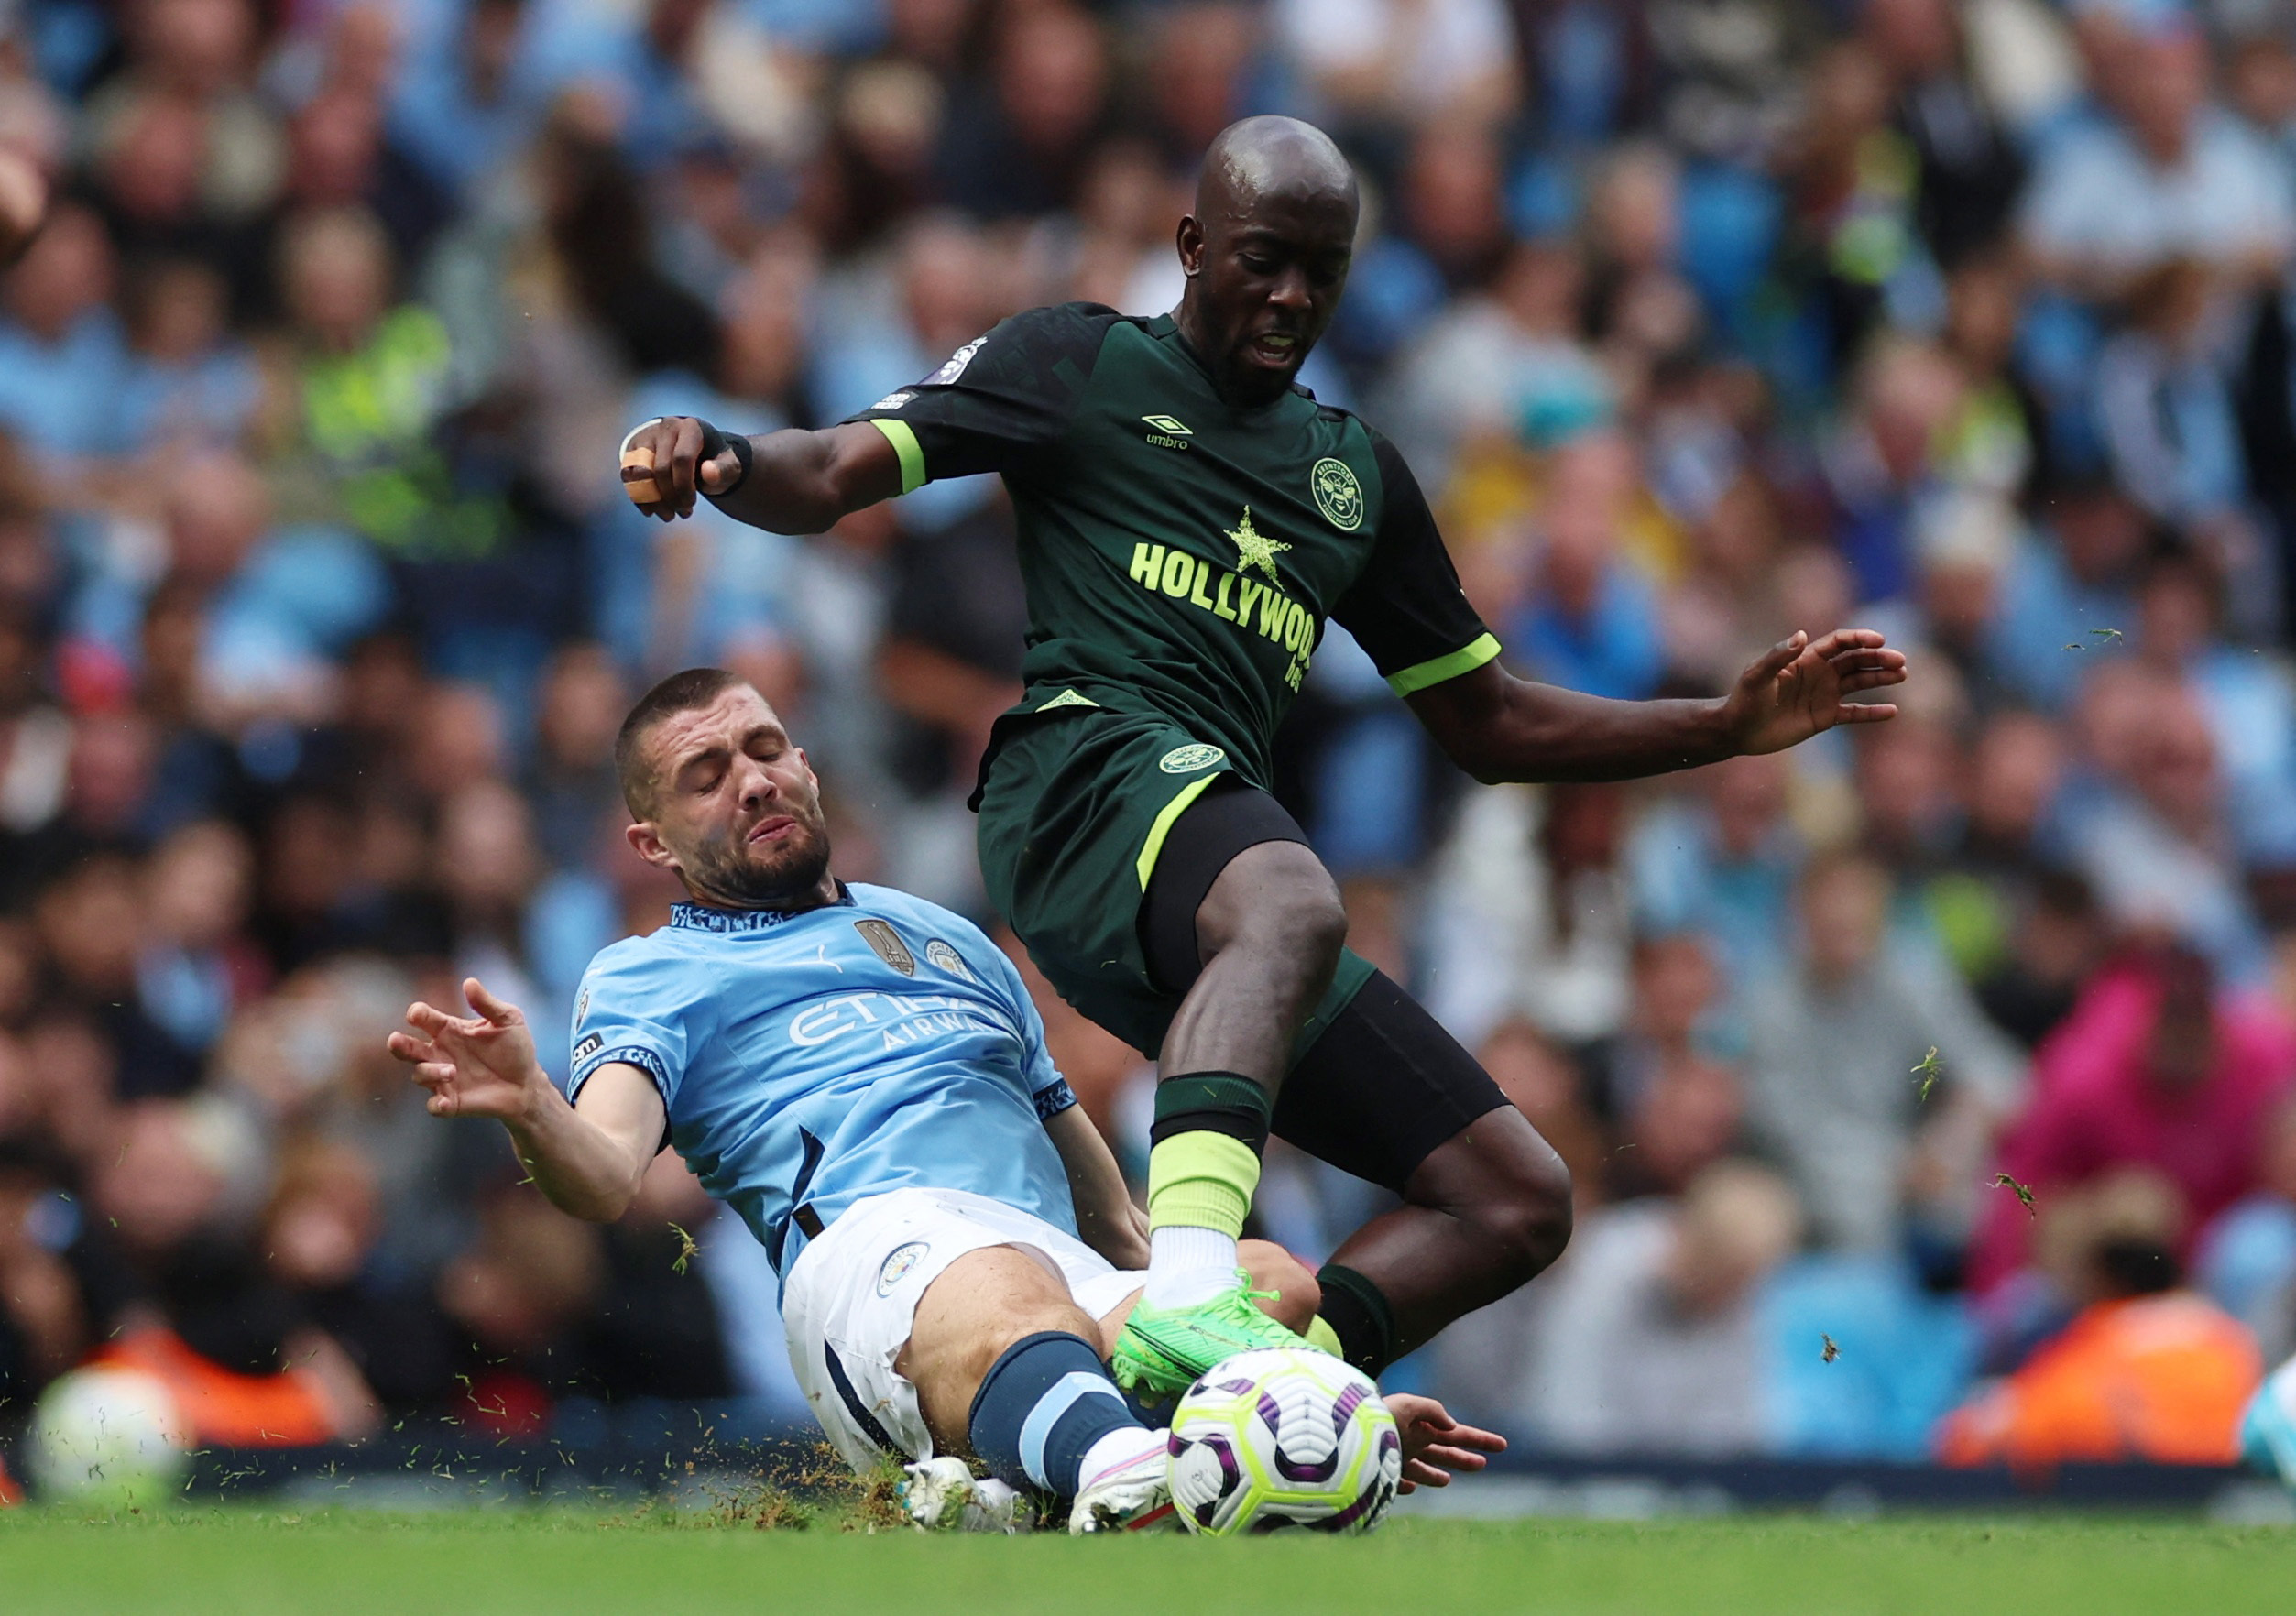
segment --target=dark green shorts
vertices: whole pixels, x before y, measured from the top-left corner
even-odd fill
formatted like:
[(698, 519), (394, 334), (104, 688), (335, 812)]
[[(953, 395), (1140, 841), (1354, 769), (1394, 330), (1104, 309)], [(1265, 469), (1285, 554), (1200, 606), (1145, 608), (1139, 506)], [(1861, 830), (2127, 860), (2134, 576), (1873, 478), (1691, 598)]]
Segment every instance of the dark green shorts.
[[(988, 894), (1026, 945), (1033, 961), (1067, 1003), (1153, 1059), (1182, 997), (1159, 987), (1151, 976), (1140, 932), (1143, 900), (1165, 839), (1188, 806), (1232, 767), (1228, 756), (1160, 716), (1078, 704), (1002, 719), (979, 796), (979, 847)], [(1305, 1051), (1372, 973), (1370, 966), (1350, 953), (1344, 957), (1331, 990), (1303, 1029), (1295, 1052)]]

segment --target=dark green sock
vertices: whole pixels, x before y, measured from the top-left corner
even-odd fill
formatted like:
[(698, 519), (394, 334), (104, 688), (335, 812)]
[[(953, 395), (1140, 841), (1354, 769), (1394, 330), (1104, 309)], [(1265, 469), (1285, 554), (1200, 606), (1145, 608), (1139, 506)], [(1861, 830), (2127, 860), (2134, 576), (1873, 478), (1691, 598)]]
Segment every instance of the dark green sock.
[(1396, 1330), (1392, 1306), (1375, 1284), (1361, 1272), (1336, 1263), (1328, 1263), (1316, 1275), (1322, 1293), (1319, 1313), (1339, 1340), (1344, 1359), (1376, 1379), (1394, 1357)]

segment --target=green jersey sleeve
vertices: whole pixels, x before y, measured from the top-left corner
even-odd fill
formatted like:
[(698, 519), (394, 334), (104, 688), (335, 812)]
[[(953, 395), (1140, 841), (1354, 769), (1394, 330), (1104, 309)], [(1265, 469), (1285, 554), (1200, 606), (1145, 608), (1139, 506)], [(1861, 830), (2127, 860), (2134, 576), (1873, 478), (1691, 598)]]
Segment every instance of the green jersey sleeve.
[(1356, 639), (1397, 695), (1404, 696), (1471, 671), (1499, 655), (1500, 646), (1466, 597), (1421, 488), (1400, 453), (1380, 434), (1372, 432), (1373, 453), (1382, 482), (1382, 503), (1371, 559), (1329, 614)]
[(874, 424), (900, 455), (903, 494), (931, 481), (992, 472), (1026, 475), (1044, 463), (1069, 429), (1075, 401), (1087, 385), (1108, 329), (1123, 317), (1099, 304), (1072, 303), (1032, 310), (1011, 317), (963, 347), (929, 376), (847, 419)]

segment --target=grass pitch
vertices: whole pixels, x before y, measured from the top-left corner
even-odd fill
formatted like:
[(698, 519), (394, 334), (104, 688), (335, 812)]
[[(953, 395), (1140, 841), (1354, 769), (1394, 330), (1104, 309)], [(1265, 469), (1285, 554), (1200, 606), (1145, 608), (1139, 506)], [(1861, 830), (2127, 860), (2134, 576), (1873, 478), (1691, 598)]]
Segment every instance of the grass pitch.
[(1280, 1537), (1220, 1543), (1166, 1536), (1116, 1541), (932, 1537), (900, 1529), (869, 1535), (827, 1519), (796, 1531), (662, 1514), (493, 1510), (439, 1516), (237, 1509), (193, 1508), (116, 1523), (27, 1509), (0, 1513), (0, 1609), (12, 1616), (268, 1616), (292, 1611), (353, 1616), (468, 1611), (476, 1616), (803, 1611), (1038, 1612), (1385, 1612), (1455, 1616), (1471, 1612), (1701, 1613), (2044, 1616), (2155, 1611), (2285, 1614), (2296, 1607), (2296, 1530), (2098, 1518), (1887, 1519), (1854, 1524), (1789, 1516), (1629, 1523), (1402, 1520), (1367, 1540)]

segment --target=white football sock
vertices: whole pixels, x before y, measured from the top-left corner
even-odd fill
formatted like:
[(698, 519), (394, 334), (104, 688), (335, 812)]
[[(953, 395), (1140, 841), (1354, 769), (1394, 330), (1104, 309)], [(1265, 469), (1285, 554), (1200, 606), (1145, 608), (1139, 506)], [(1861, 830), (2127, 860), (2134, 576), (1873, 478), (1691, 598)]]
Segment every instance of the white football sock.
[(1235, 1238), (1218, 1229), (1169, 1225), (1151, 1231), (1151, 1259), (1143, 1298), (1146, 1305), (1161, 1308), (1189, 1307), (1208, 1301), (1237, 1284), (1238, 1244)]
[(1166, 1446), (1167, 1433), (1161, 1430), (1148, 1430), (1137, 1425), (1127, 1425), (1110, 1431), (1092, 1443), (1084, 1454), (1079, 1471), (1080, 1482), (1088, 1484), (1112, 1469), (1133, 1461), (1149, 1450), (1161, 1450)]

